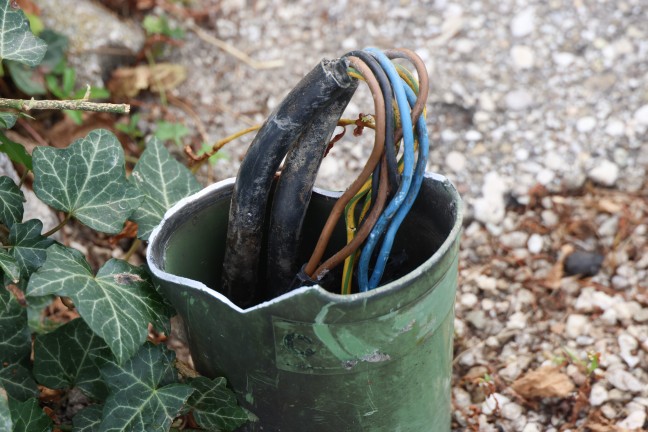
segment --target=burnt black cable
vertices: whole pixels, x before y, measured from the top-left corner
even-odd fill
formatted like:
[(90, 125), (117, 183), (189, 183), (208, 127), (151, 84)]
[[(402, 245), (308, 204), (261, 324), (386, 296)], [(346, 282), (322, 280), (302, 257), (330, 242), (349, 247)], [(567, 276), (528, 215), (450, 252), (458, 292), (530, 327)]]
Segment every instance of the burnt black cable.
[(330, 105), (322, 110), (319, 116), (308, 125), (298, 140), (293, 144), (288, 153), (279, 179), (274, 192), (268, 230), (267, 265), (267, 280), (270, 296), (275, 297), (291, 290), (294, 279), (299, 270), (298, 255), (303, 222), (311, 197), (314, 184), (320, 165), (339, 120), (357, 88), (357, 80), (353, 84), (339, 93)]
[(323, 61), (304, 77), (284, 99), (266, 121), (255, 137), (241, 165), (233, 191), (229, 217), (226, 248), (223, 264), (222, 291), (228, 298), (241, 307), (247, 307), (254, 303), (259, 273), (259, 264), (263, 238), (265, 216), (268, 198), (274, 176), (289, 147), (296, 141), (303, 131), (304, 126), (310, 124), (331, 101), (336, 98), (339, 92), (347, 88), (355, 82), (347, 73), (348, 61), (344, 58), (331, 61)]

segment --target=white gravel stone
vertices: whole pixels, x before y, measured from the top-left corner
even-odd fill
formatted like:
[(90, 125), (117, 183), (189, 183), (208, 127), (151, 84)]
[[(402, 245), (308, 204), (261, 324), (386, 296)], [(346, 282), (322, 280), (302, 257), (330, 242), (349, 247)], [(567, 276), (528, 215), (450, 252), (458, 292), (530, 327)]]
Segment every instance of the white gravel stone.
[(607, 371), (606, 376), (609, 383), (616, 388), (622, 391), (641, 392), (645, 390), (648, 386), (640, 381), (630, 373), (619, 367), (615, 367), (614, 369)]
[(623, 430), (640, 430), (644, 425), (646, 421), (646, 409), (642, 410), (637, 410), (632, 412), (623, 420), (618, 423), (617, 427)]
[(573, 54), (568, 52), (557, 52), (552, 55), (552, 59), (556, 65), (562, 67), (566, 67), (572, 64), (573, 63), (575, 58)]
[(622, 121), (618, 120), (609, 120), (605, 129), (605, 133), (611, 136), (615, 137), (619, 137), (625, 135), (625, 125)]
[(640, 361), (640, 357), (631, 353), (639, 347), (638, 340), (631, 335), (623, 331), (617, 338), (620, 351), (620, 355), (622, 359), (627, 363), (630, 368), (634, 368)]
[(635, 111), (633, 118), (634, 118), (635, 122), (641, 125), (645, 125), (648, 126), (648, 104), (646, 104), (641, 107)]
[(480, 141), (483, 137), (481, 133), (479, 131), (475, 130), (469, 130), (465, 135), (465, 139), (468, 141)]
[(529, 238), (529, 234), (525, 232), (521, 231), (513, 231), (515, 232), (506, 233), (501, 236), (499, 240), (502, 245), (509, 248), (521, 248), (526, 247)]
[(523, 432), (541, 432), (542, 430), (539, 424), (534, 422), (530, 422), (529, 424), (528, 422), (522, 431)]
[(610, 398), (607, 390), (605, 384), (600, 382), (596, 382), (592, 387), (590, 395), (590, 401), (591, 405), (595, 406), (599, 406), (606, 402)]
[(475, 306), (478, 302), (478, 298), (475, 294), (471, 293), (466, 293), (462, 295), (460, 299), (460, 303), (464, 306), (468, 308), (471, 308)]
[(535, 54), (532, 48), (522, 45), (517, 45), (512, 47), (511, 52), (511, 58), (515, 67), (519, 69), (528, 69), (533, 67), (535, 60)]
[(584, 315), (580, 314), (572, 314), (568, 316), (565, 327), (565, 332), (569, 338), (574, 339), (579, 336), (586, 334), (588, 332), (590, 325), (590, 321), (588, 317)]
[(479, 289), (492, 292), (496, 290), (497, 285), (497, 281), (495, 278), (484, 275), (478, 275), (475, 280), (477, 285)]
[(587, 117), (580, 118), (577, 122), (576, 127), (578, 131), (582, 133), (586, 133), (590, 132), (596, 127), (596, 123), (597, 123), (595, 118), (591, 116), (587, 116)]
[(619, 170), (618, 166), (614, 163), (608, 160), (602, 160), (593, 168), (589, 171), (588, 176), (591, 180), (601, 185), (610, 187), (615, 185), (617, 181), (619, 174)]
[(535, 12), (533, 8), (528, 8), (521, 11), (514, 16), (511, 22), (510, 28), (512, 36), (520, 38), (529, 35), (535, 30), (536, 20)]
[(509, 420), (515, 420), (522, 416), (523, 412), (524, 412), (522, 406), (514, 402), (510, 402), (501, 407), (501, 413), (503, 417)]
[(482, 413), (488, 415), (493, 414), (499, 405), (500, 408), (510, 403), (510, 399), (507, 397), (499, 393), (493, 393), (487, 397), (485, 401), (481, 404)]
[(506, 96), (505, 100), (507, 108), (514, 111), (523, 110), (529, 108), (533, 103), (533, 96), (526, 90), (520, 89), (509, 92)]
[(541, 252), (543, 247), (544, 241), (542, 236), (536, 233), (533, 233), (529, 238), (527, 242), (527, 247), (530, 253), (535, 254), (537, 254)]
[(461, 152), (452, 151), (445, 157), (445, 162), (448, 168), (452, 171), (458, 173), (464, 170), (466, 166), (466, 158)]

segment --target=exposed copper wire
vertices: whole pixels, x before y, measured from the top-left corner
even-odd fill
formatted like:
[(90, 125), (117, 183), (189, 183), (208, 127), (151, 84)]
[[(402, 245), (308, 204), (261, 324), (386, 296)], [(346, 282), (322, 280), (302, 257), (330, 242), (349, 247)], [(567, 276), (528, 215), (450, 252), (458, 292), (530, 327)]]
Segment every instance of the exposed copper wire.
[(384, 151), (385, 135), (385, 110), (384, 106), (385, 102), (378, 82), (369, 68), (363, 61), (355, 56), (348, 57), (350, 64), (364, 76), (373, 97), (375, 106), (375, 119), (376, 125), (374, 146), (367, 162), (363, 168), (360, 174), (337, 201), (334, 206), (326, 222), (313, 252), (309, 260), (304, 269), (305, 273), (312, 277), (322, 258), (336, 225), (343, 212), (346, 205), (357, 193), (365, 182), (370, 176), (379, 162)]

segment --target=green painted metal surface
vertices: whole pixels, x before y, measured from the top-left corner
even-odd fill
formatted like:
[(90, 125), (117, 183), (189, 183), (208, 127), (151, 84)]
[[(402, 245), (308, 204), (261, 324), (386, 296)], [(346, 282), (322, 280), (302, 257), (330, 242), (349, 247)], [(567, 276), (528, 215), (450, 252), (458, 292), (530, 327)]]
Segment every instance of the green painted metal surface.
[[(454, 303), (457, 280), (457, 256), (462, 215), (460, 199), (454, 187), (443, 176), (426, 176), (417, 201), (398, 234), (392, 254), (396, 262), (392, 269), (394, 280), (370, 292), (345, 296), (328, 292), (318, 286), (301, 288), (242, 311), (217, 291), (226, 233), (230, 197), (233, 181), (226, 180), (182, 201), (168, 212), (160, 226), (152, 234), (147, 258), (156, 282), (184, 320), (193, 358), (198, 371), (207, 376), (225, 376), (236, 393), (240, 403), (256, 415), (258, 420), (245, 426), (242, 431), (353, 431), (392, 432), (449, 431), (451, 411), (451, 373)], [(337, 195), (320, 191), (314, 193), (305, 222), (305, 243), (314, 243)], [(345, 238), (341, 225), (332, 242), (331, 249), (339, 248)]]

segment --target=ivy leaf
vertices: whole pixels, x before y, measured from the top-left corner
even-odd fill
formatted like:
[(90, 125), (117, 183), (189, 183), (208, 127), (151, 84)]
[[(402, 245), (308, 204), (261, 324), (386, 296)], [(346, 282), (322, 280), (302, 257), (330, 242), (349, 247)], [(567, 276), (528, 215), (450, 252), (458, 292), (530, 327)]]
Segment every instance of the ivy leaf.
[(8, 395), (5, 389), (0, 386), (0, 430), (5, 431), (12, 431), (13, 427), (13, 424), (9, 407)]
[(9, 139), (0, 131), (0, 152), (4, 153), (14, 162), (24, 165), (27, 169), (32, 170), (32, 157), (27, 151), (24, 145), (17, 143)]
[(31, 335), (27, 323), (27, 316), (26, 311), (8, 290), (0, 287), (0, 385), (15, 399), (24, 400), (37, 394), (36, 384), (31, 377), (28, 370), (20, 364), (27, 361), (31, 353)]
[(29, 21), (22, 10), (13, 8), (10, 1), (2, 1), (0, 4), (0, 59), (13, 60), (32, 66), (38, 65), (41, 61), (46, 51), (47, 47), (46, 43), (31, 33), (30, 28)]
[(94, 276), (88, 263), (79, 251), (56, 244), (48, 248), (46, 261), (40, 269), (31, 276), (26, 292), (28, 296), (42, 296), (51, 294), (72, 297), (79, 313), (93, 331), (105, 341), (120, 364), (131, 357), (146, 340), (148, 323), (158, 324), (167, 320), (170, 312), (150, 281), (148, 274), (141, 268), (135, 267), (122, 260), (111, 259)]
[(20, 275), (20, 271), (16, 262), (16, 261), (12, 255), (5, 250), (7, 249), (0, 248), (0, 268), (4, 273), (12, 282), (17, 283), (19, 280)]
[(13, 398), (20, 401), (25, 401), (30, 398), (38, 396), (38, 387), (27, 368), (19, 364), (14, 364), (0, 370), (0, 385), (5, 388), (8, 394)]
[(19, 90), (30, 96), (43, 95), (47, 93), (44, 83), (44, 78), (42, 72), (37, 68), (33, 68), (15, 61), (6, 61), (5, 64), (11, 76), (14, 83)]
[(12, 179), (6, 176), (2, 176), (0, 179), (0, 223), (4, 223), (7, 227), (11, 227), (13, 224), (22, 220), (24, 208), (23, 209), (24, 196), (22, 192)]
[(201, 189), (201, 186), (188, 169), (173, 158), (168, 151), (155, 137), (148, 140), (146, 149), (135, 166), (130, 180), (142, 193), (145, 198), (141, 205), (131, 217), (138, 225), (138, 237), (147, 240), (151, 232), (160, 222), (165, 212), (181, 199)]
[(115, 234), (121, 231), (125, 221), (140, 204), (142, 197), (136, 188), (129, 184), (125, 176), (124, 152), (116, 137), (107, 130), (98, 129), (92, 131), (84, 138), (77, 140), (65, 149), (57, 149), (50, 147), (37, 147), (33, 153), (34, 176), (34, 192), (42, 201), (56, 209), (70, 214), (86, 225), (98, 231)]
[(30, 332), (27, 326), (27, 315), (25, 310), (8, 290), (2, 288), (0, 291), (0, 367), (21, 362), (29, 358), (31, 351), (31, 337)]
[(24, 402), (20, 402), (10, 398), (9, 400), (9, 404), (11, 415), (13, 422), (13, 432), (50, 432), (52, 423), (50, 418), (46, 415), (40, 407), (37, 398), (32, 398)]
[(55, 241), (41, 235), (43, 225), (41, 221), (36, 219), (32, 219), (22, 223), (15, 224), (11, 227), (8, 240), (12, 246), (11, 253), (16, 262), (20, 272), (20, 279), (27, 281), (32, 273), (42, 266), (46, 258), (46, 249), (56, 242)]
[(91, 405), (78, 412), (72, 419), (73, 425), (73, 432), (99, 432), (102, 417), (103, 405)]
[(0, 129), (10, 129), (14, 126), (17, 119), (17, 115), (7, 112), (0, 112)]
[(67, 323), (50, 333), (37, 336), (34, 345), (34, 376), (39, 383), (49, 388), (56, 389), (78, 387), (86, 394), (96, 399), (103, 400), (107, 395), (107, 389), (101, 378), (100, 367), (109, 362), (114, 361), (109, 348), (88, 326), (82, 319), (76, 319)]
[(225, 378), (221, 377), (211, 380), (205, 377), (196, 377), (188, 382), (195, 390), (188, 400), (187, 405), (193, 410), (193, 414), (196, 421), (202, 428), (209, 430), (214, 430), (233, 431), (248, 421), (248, 416), (246, 411), (238, 405), (236, 398), (231, 390), (226, 387), (227, 382)]
[(161, 344), (156, 346), (147, 342), (135, 356), (121, 367), (116, 364), (109, 364), (102, 368), (102, 375), (111, 393), (105, 404), (100, 431), (105, 432), (140, 431), (146, 432), (167, 431), (172, 421), (193, 391), (189, 385), (175, 383), (177, 376), (173, 365), (175, 353), (167, 349)]

